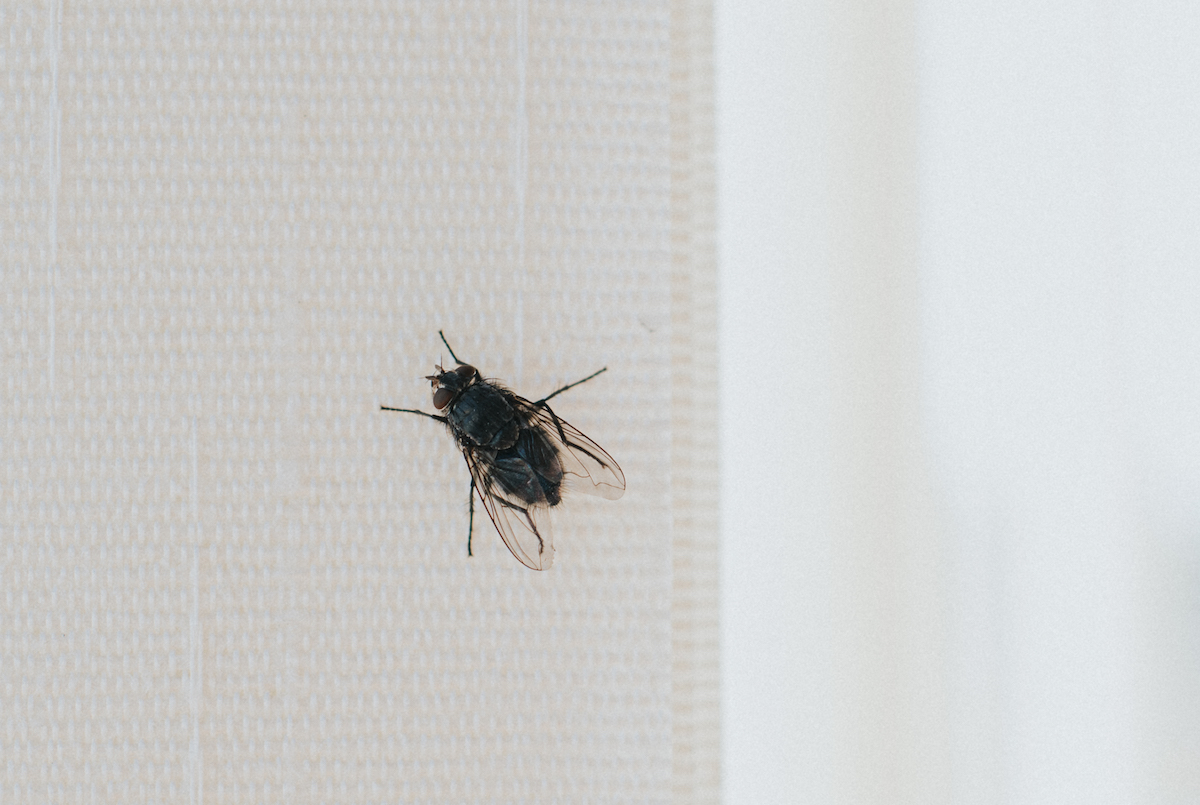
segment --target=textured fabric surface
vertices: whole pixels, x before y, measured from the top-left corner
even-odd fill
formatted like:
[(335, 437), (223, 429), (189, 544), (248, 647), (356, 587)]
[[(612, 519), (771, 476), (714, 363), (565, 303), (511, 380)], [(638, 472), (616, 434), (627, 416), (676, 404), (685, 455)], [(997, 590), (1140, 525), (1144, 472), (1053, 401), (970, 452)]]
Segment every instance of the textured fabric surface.
[(671, 9), (671, 81), (672, 223), (673, 261), (671, 292), (672, 330), (672, 463), (673, 565), (672, 639), (673, 655), (673, 802), (698, 804), (719, 802), (720, 788), (718, 597), (717, 319), (713, 72), (713, 8), (709, 0), (674, 0)]
[[(671, 115), (672, 90), (693, 73), (672, 73), (672, 8), (666, 4), (173, 3), (167, 6), (113, 2), (83, 5), (7, 4), (0, 11), (0, 345), (5, 399), (0, 428), (0, 802), (667, 802), (672, 796), (672, 706), (698, 683), (710, 717), (687, 715), (689, 751), (712, 761), (708, 795), (715, 798), (715, 501), (700, 514), (701, 570), (672, 579), (672, 507), (690, 500), (671, 491), (688, 447), (673, 437), (673, 383), (712, 383), (712, 249), (679, 263), (672, 204), (711, 205), (711, 191), (672, 196), (672, 174), (682, 163)], [(629, 490), (619, 502), (574, 497), (556, 520), (556, 567), (540, 574), (519, 566), (478, 511), (472, 559), (466, 557), (468, 473), (449, 435), (428, 419), (379, 411), (380, 404), (431, 410), (426, 376), (445, 354), (440, 327), (458, 354), (533, 399), (606, 365), (609, 372), (555, 400), (557, 412), (602, 443), (624, 466)], [(696, 370), (673, 371), (692, 318), (671, 305), (694, 265), (707, 328)], [(672, 624), (709, 630), (673, 685), (672, 650), (698, 641), (672, 633)], [(681, 578), (709, 585), (690, 621), (672, 602)], [(682, 421), (715, 422), (711, 397), (700, 396)], [(711, 468), (687, 494), (716, 488)]]

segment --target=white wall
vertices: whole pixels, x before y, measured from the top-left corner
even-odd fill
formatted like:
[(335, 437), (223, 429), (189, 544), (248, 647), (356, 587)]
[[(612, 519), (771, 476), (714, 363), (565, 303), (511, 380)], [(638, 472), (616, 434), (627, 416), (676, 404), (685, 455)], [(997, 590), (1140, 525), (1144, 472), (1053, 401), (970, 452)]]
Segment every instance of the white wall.
[(921, 3), (892, 5), (718, 3), (717, 41), (722, 283), (725, 789), (727, 802), (1191, 802), (1200, 793), (1200, 464), (1200, 183), (1196, 128), (1200, 97), (1200, 21), (1188, 5)]

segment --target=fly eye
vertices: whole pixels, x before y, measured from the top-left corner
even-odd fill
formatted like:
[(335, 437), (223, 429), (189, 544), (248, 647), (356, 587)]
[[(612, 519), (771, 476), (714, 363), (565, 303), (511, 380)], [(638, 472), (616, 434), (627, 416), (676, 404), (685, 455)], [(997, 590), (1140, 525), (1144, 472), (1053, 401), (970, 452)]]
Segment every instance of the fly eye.
[(444, 387), (442, 387), (435, 390), (433, 397), (433, 403), (436, 409), (440, 410), (445, 408), (450, 402), (454, 395), (452, 391)]
[(474, 376), (477, 374), (477, 370), (473, 366), (467, 365), (460, 365), (454, 371), (463, 378), (469, 378)]

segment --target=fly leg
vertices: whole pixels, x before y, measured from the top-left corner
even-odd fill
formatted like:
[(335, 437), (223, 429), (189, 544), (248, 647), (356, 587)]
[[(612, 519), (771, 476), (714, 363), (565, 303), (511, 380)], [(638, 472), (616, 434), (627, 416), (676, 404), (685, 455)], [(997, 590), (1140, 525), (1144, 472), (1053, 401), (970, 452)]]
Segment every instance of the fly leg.
[(447, 417), (432, 415), (425, 412), (413, 409), (404, 409), (381, 406), (381, 410), (397, 412), (404, 412), (418, 414), (445, 424), (447, 423)]
[(442, 330), (439, 330), (439, 335), (449, 351), (453, 359), (460, 365), (465, 365), (464, 362), (457, 358), (445, 337)]
[(469, 494), (469, 527), (467, 548), (469, 558), (472, 554), (471, 544), (473, 532), (473, 521), (475, 488), (475, 481), (472, 477)]
[(605, 371), (608, 367), (605, 367), (578, 381), (569, 384), (553, 392), (540, 400), (536, 401), (534, 405), (540, 406), (559, 394), (584, 383), (594, 378)]

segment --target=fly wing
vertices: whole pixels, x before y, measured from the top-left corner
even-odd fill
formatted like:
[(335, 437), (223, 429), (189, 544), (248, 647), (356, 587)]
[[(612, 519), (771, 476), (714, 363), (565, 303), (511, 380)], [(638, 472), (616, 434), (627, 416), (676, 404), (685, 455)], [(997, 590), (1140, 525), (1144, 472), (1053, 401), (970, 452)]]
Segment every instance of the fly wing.
[(553, 563), (554, 551), (546, 500), (529, 503), (505, 489), (513, 485), (502, 483), (498, 475), (512, 469), (498, 466), (485, 451), (464, 450), (463, 454), (474, 482), (474, 487), (487, 513), (508, 549), (523, 565), (535, 570), (548, 570)]
[(619, 465), (607, 452), (591, 439), (557, 415), (547, 404), (540, 405), (518, 398), (529, 427), (537, 427), (549, 437), (558, 450), (563, 473), (571, 477), (570, 489), (610, 500), (620, 499), (626, 488), (625, 476)]

